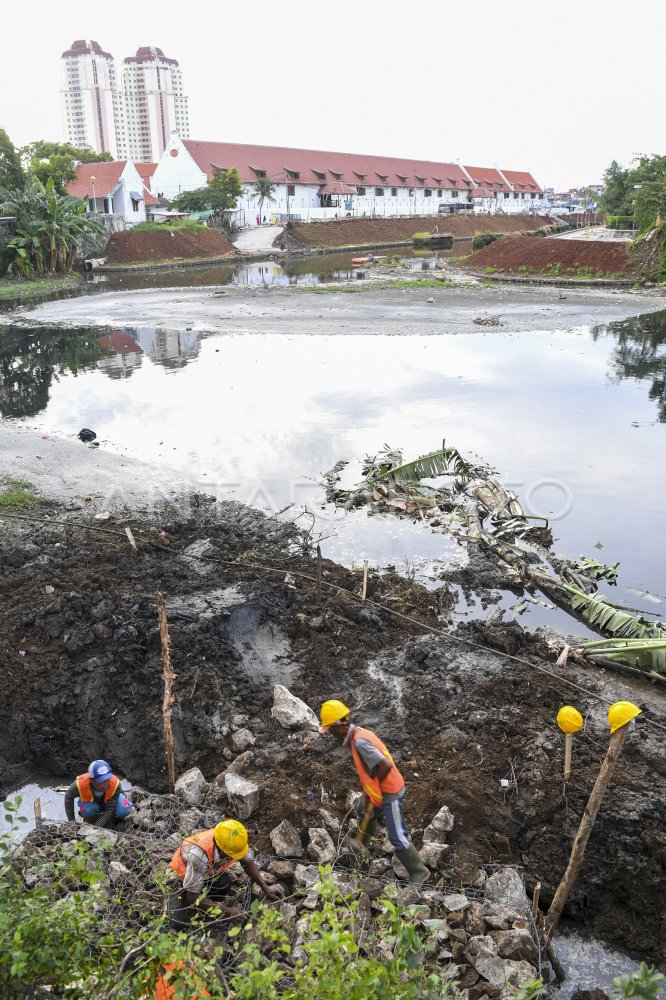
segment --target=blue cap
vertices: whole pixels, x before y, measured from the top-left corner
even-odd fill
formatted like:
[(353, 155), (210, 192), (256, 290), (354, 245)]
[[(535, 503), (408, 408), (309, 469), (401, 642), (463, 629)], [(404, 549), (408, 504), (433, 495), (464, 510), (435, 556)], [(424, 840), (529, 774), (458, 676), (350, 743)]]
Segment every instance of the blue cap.
[(109, 764), (105, 761), (100, 759), (92, 762), (88, 769), (88, 773), (91, 779), (95, 781), (102, 782), (107, 781), (112, 775), (112, 770)]

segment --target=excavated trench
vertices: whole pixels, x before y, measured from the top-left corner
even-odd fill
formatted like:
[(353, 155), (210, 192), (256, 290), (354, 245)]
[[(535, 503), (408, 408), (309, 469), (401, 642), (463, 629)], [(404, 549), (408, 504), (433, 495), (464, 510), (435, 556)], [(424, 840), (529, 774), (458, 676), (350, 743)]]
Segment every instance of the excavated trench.
[[(407, 817), (417, 844), (433, 815), (445, 804), (456, 817), (452, 837), (456, 871), (470, 879), (483, 863), (523, 865), (528, 890), (540, 880), (542, 905), (547, 906), (565, 867), (572, 840), (607, 745), (606, 706), (626, 697), (642, 705), (598, 818), (567, 914), (576, 925), (635, 956), (660, 964), (666, 951), (666, 916), (663, 911), (666, 798), (666, 765), (663, 754), (664, 699), (656, 690), (592, 668), (570, 665), (559, 677), (544, 636), (526, 634), (518, 627), (471, 622), (446, 635), (428, 631), (440, 626), (435, 595), (392, 573), (370, 578), (366, 605), (358, 601), (359, 575), (325, 560), (319, 597), (315, 563), (297, 530), (236, 504), (211, 505), (194, 496), (189, 518), (174, 520), (168, 511), (153, 529), (117, 517), (104, 524), (117, 534), (20, 520), (4, 521), (0, 538), (0, 783), (4, 794), (37, 771), (68, 780), (95, 757), (107, 757), (120, 774), (155, 793), (168, 790), (162, 728), (162, 671), (155, 594), (160, 589), (166, 598), (176, 679), (173, 715), (177, 774), (197, 765), (211, 781), (238, 755), (238, 730), (249, 729), (254, 741), (245, 751), (244, 773), (262, 787), (260, 807), (248, 821), (254, 842), (266, 848), (269, 833), (283, 818), (313, 826), (324, 795), (330, 812), (341, 819), (355, 778), (348, 755), (325, 737), (292, 738), (270, 718), (274, 683), (282, 683), (316, 710), (324, 697), (340, 697), (388, 742), (408, 782)], [(565, 788), (562, 777), (563, 748), (554, 715), (564, 703), (575, 704), (587, 719), (585, 729), (575, 741), (573, 777)], [(37, 516), (67, 519), (63, 510), (43, 504)], [(133, 554), (123, 529), (131, 522), (139, 553)]]

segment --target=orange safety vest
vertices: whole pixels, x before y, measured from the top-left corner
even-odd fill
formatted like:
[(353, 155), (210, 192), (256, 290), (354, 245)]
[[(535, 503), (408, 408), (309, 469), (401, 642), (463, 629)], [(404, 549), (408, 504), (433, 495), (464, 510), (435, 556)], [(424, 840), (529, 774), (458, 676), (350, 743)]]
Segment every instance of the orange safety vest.
[[(87, 772), (76, 777), (76, 783), (80, 801), (85, 802), (93, 802), (95, 801), (91, 784), (91, 778)], [(109, 802), (115, 793), (121, 781), (113, 774), (108, 782), (104, 798), (105, 803)]]
[[(176, 1000), (176, 993), (173, 985), (171, 979), (167, 980), (164, 975), (160, 973), (157, 980), (156, 988), (154, 994), (155, 1000)], [(192, 985), (196, 990), (191, 996), (190, 1000), (199, 1000), (199, 998), (210, 997), (209, 992), (203, 987), (199, 978), (195, 976)], [(168, 973), (173, 972), (176, 968), (181, 969), (185, 969), (185, 963), (180, 962), (176, 963), (167, 963), (164, 967), (164, 973)], [(175, 982), (179, 984), (183, 981), (177, 976)]]
[[(381, 806), (383, 799), (383, 793), (394, 794), (402, 790), (406, 786), (403, 778), (384, 743), (370, 730), (357, 727), (351, 741), (352, 756), (364, 791), (372, 802), (377, 806)], [(363, 738), (372, 744), (392, 765), (390, 772), (383, 780), (381, 786), (377, 777), (371, 777), (366, 768), (355, 746), (355, 741), (359, 738)]]
[(180, 846), (174, 853), (170, 862), (169, 867), (178, 874), (181, 879), (186, 875), (186, 865), (181, 854), (183, 846), (187, 843), (192, 843), (203, 849), (207, 853), (209, 864), (209, 877), (216, 877), (234, 864), (234, 859), (228, 857), (216, 867), (215, 862), (215, 851), (214, 828), (198, 833), (184, 839)]

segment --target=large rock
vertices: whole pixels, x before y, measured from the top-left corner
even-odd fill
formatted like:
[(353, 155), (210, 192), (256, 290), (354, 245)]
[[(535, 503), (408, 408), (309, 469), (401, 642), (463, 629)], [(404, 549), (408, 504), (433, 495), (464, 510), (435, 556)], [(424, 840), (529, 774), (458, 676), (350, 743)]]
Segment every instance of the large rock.
[(538, 965), (538, 952), (534, 941), (529, 931), (525, 928), (515, 928), (496, 932), (492, 935), (497, 945), (498, 954), (502, 958), (518, 961), (524, 961), (534, 965)]
[(425, 865), (431, 868), (437, 868), (446, 854), (448, 853), (449, 845), (445, 844), (440, 844), (429, 842), (424, 842), (422, 847), (419, 852), (421, 859)]
[(225, 773), (225, 790), (234, 816), (241, 820), (247, 819), (258, 809), (260, 801), (260, 787), (242, 776), (234, 773)]
[(296, 864), (294, 872), (294, 878), (296, 885), (305, 886), (308, 890), (316, 884), (319, 880), (319, 873), (317, 869), (314, 865), (308, 865)]
[(240, 753), (247, 750), (249, 747), (254, 745), (256, 741), (254, 734), (248, 728), (242, 728), (233, 734), (231, 738), (232, 749), (236, 752)]
[(497, 955), (497, 946), (494, 940), (488, 935), (471, 936), (467, 943), (467, 948), (470, 954), (474, 956), (484, 953)]
[(109, 849), (114, 846), (118, 838), (118, 834), (106, 828), (99, 828), (93, 825), (84, 824), (78, 828), (77, 833), (78, 838), (82, 839), (92, 847), (108, 848)]
[[(514, 986), (519, 987), (530, 981), (532, 981), (538, 977), (537, 969), (528, 962), (507, 960), (503, 962), (506, 979)], [(601, 997), (607, 997), (603, 992), (599, 991)], [(512, 996), (516, 994), (511, 990)], [(577, 996), (574, 993), (573, 997)], [(591, 992), (596, 993), (596, 991)]]
[(470, 905), (471, 901), (468, 897), (460, 893), (453, 893), (444, 895), (443, 904), (447, 911), (451, 912), (456, 911), (463, 911)]
[(193, 767), (178, 778), (175, 783), (175, 793), (186, 801), (191, 805), (201, 805), (208, 789), (208, 783), (199, 768)]
[(487, 952), (483, 952), (475, 957), (474, 966), (478, 973), (493, 986), (498, 987), (503, 986), (506, 976), (504, 963), (500, 957)]
[(450, 810), (447, 806), (443, 806), (433, 818), (424, 831), (423, 838), (424, 843), (445, 844), (447, 838), (447, 834), (453, 829), (454, 823), (454, 817)]
[(121, 863), (113, 860), (109, 865), (108, 874), (110, 880), (113, 884), (127, 880), (131, 874), (129, 869)]
[(294, 857), (302, 857), (303, 850), (299, 834), (293, 826), (285, 819), (276, 827), (270, 833), (270, 840), (276, 855), (283, 858)]
[(309, 857), (318, 864), (326, 864), (334, 861), (337, 852), (334, 844), (328, 832), (322, 827), (314, 827), (309, 829), (309, 844), (307, 850), (308, 857)]
[(291, 694), (287, 688), (279, 684), (274, 687), (274, 700), (271, 712), (272, 717), (285, 729), (305, 729), (319, 731), (319, 722), (314, 712), (305, 702)]
[(518, 911), (521, 915), (526, 916), (530, 911), (530, 904), (521, 879), (514, 868), (501, 868), (487, 879), (484, 885), (484, 892), (485, 898), (488, 902), (510, 907)]

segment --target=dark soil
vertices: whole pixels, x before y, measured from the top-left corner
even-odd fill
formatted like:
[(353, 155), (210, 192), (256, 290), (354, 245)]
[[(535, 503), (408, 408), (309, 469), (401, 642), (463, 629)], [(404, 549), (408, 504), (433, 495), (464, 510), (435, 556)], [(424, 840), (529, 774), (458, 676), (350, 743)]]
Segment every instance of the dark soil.
[(410, 241), (416, 232), (429, 232), (450, 233), (457, 238), (472, 237), (478, 231), (502, 233), (521, 233), (533, 231), (544, 225), (557, 225), (557, 221), (549, 217), (530, 215), (477, 216), (469, 214), (400, 218), (365, 218), (306, 223), (294, 222), (290, 230), (291, 235), (303, 245), (315, 247), (372, 246)]
[(507, 236), (488, 245), (466, 259), (465, 268), (480, 271), (489, 268), (502, 272), (549, 273), (554, 276), (574, 275), (579, 272), (585, 272), (597, 277), (634, 277), (626, 243), (613, 243), (601, 241), (587, 241), (583, 239), (548, 239), (526, 236)]
[(217, 258), (236, 253), (235, 248), (221, 233), (214, 229), (207, 229), (196, 232), (189, 232), (182, 230), (172, 230), (166, 227), (161, 231), (137, 231), (129, 230), (113, 234), (105, 251), (108, 264), (115, 265), (159, 261), (173, 261), (190, 259)]
[[(481, 863), (523, 864), (529, 888), (540, 880), (546, 907), (566, 866), (571, 843), (608, 742), (606, 705), (623, 697), (637, 701), (645, 710), (633, 728), (590, 839), (585, 863), (566, 915), (634, 956), (660, 962), (665, 954), (666, 768), (660, 730), (649, 723), (663, 719), (663, 699), (646, 687), (631, 690), (594, 668), (567, 667), (561, 679), (552, 676), (554, 656), (540, 638), (527, 636), (515, 625), (465, 624), (453, 634), (434, 635), (424, 627), (438, 625), (432, 593), (396, 575), (370, 577), (367, 605), (359, 602), (360, 575), (324, 560), (322, 597), (317, 599), (316, 564), (296, 529), (234, 504), (214, 504), (195, 496), (187, 518), (166, 511), (158, 527), (143, 530), (133, 522), (140, 553), (133, 555), (125, 536), (6, 520), (0, 538), (0, 779), (6, 791), (28, 768), (70, 779), (96, 757), (108, 758), (118, 772), (155, 791), (167, 790), (162, 723), (162, 671), (154, 594), (160, 589), (166, 597), (176, 678), (173, 723), (179, 774), (196, 764), (210, 781), (233, 760), (232, 737), (239, 728), (250, 728), (256, 740), (245, 774), (262, 786), (261, 808), (248, 822), (254, 844), (269, 849), (268, 833), (285, 816), (301, 830), (318, 825), (321, 804), (342, 819), (348, 792), (358, 786), (350, 756), (329, 737), (286, 732), (270, 716), (276, 679), (315, 709), (327, 696), (344, 699), (357, 720), (375, 729), (387, 742), (407, 780), (406, 815), (417, 842), (436, 811), (446, 803), (456, 816), (451, 842), (460, 879), (471, 878)], [(562, 778), (563, 742), (554, 722), (558, 707), (571, 701), (587, 718), (586, 729), (575, 740), (573, 778), (565, 789)], [(125, 522), (113, 519), (104, 526), (122, 532)], [(416, 619), (420, 625), (389, 613), (384, 606)], [(507, 661), (499, 652), (520, 656), (526, 663)], [(588, 695), (567, 687), (566, 679), (581, 685)]]

